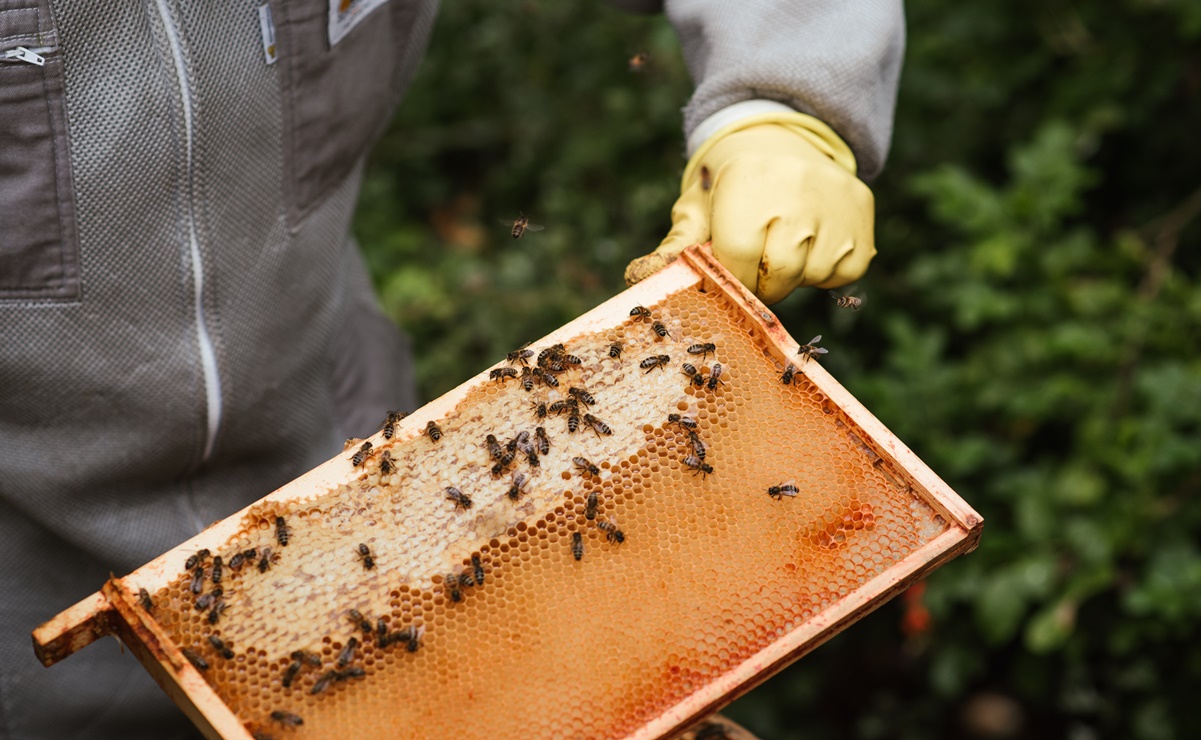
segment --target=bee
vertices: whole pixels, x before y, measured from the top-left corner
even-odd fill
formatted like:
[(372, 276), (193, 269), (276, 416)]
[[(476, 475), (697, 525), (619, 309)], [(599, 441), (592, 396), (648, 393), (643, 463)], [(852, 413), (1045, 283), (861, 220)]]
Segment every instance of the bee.
[(199, 670), (203, 671), (208, 670), (210, 666), (206, 660), (193, 650), (189, 648), (182, 648), (181, 651), (186, 659), (195, 667)]
[(687, 352), (694, 355), (697, 354), (702, 354), (702, 361), (706, 359), (708, 354), (716, 352), (716, 347), (714, 343), (697, 343), (687, 347)]
[(489, 375), (490, 379), (503, 382), (505, 380), (511, 378), (515, 378), (519, 375), (516, 369), (509, 367), (503, 367), (491, 370)]
[(528, 366), (528, 358), (534, 355), (534, 351), (523, 346), (522, 348), (508, 353), (507, 356), (506, 361), (511, 364), (517, 364), (519, 363), (524, 366)]
[(530, 466), (535, 468), (540, 467), (540, 460), (535, 450), (531, 449), (527, 454), (527, 462)]
[(610, 345), (608, 352), (609, 357), (619, 359), (624, 348), (623, 344), (619, 342), (615, 342)]
[(202, 549), (197, 552), (186, 560), (185, 565), (185, 570), (191, 570), (204, 560), (208, 558), (210, 554), (209, 549)]
[(671, 336), (665, 324), (660, 321), (655, 321), (652, 325), (653, 331), (660, 337), (669, 337)]
[(574, 404), (574, 399), (568, 400), (561, 400), (553, 402), (548, 408), (548, 413), (558, 415), (565, 411), (569, 410)]
[(145, 588), (140, 588), (138, 594), (139, 602), (144, 611), (151, 613), (154, 609), (154, 605), (149, 593)]
[(582, 560), (584, 549), (582, 537), (581, 533), (577, 532), (572, 532), (571, 545), (572, 554), (575, 560), (578, 561)]
[[(359, 643), (357, 638), (352, 636), (348, 640), (346, 644), (337, 657), (336, 664), (337, 668), (343, 668), (353, 659), (355, 651)], [(370, 625), (369, 623), (367, 632), (370, 634)]]
[(489, 433), (486, 437), (485, 444), (488, 450), (490, 457), (495, 460), (499, 460), (503, 454), (503, 449), (500, 445), (495, 435)]
[(702, 166), (700, 170), (700, 181), (702, 190), (706, 192), (711, 189), (713, 184), (711, 172), (707, 166)]
[(466, 571), (458, 573), (458, 582), (461, 587), (473, 587), (475, 583), (473, 575), (469, 572)]
[(697, 423), (694, 418), (676, 413), (668, 414), (667, 420), (668, 424), (676, 424), (686, 429), (693, 430), (697, 429)]
[(289, 712), (281, 710), (275, 710), (270, 715), (272, 720), (279, 722), (285, 726), (290, 727), (297, 727), (303, 725), (304, 721), (299, 715)]
[(549, 439), (543, 426), (538, 426), (535, 430), (535, 436), (537, 443), (537, 449), (540, 454), (546, 456), (549, 452), (550, 444)]
[(595, 398), (588, 392), (585, 389), (577, 387), (572, 387), (568, 389), (568, 395), (573, 398), (586, 405), (590, 406), (595, 404)]
[(313, 685), (310, 691), (310, 695), (316, 695), (322, 693), (328, 686), (332, 682), (337, 678), (337, 671), (331, 670), (323, 674)]
[(282, 546), (287, 546), (291, 534), (291, 530), (287, 525), (283, 516), (277, 516), (275, 520), (276, 541)]
[(214, 557), (211, 570), (211, 580), (213, 584), (220, 584), (223, 576), (223, 561), (220, 555)]
[(360, 543), (357, 548), (358, 556), (362, 561), (365, 569), (369, 570), (375, 568), (375, 561), (368, 546), (364, 543)]
[(545, 419), (548, 414), (547, 404), (544, 402), (531, 403), (531, 407), (534, 413), (536, 419)]
[(472, 500), (468, 495), (463, 493), (458, 489), (454, 487), (446, 487), (446, 499), (453, 501), (456, 508), (461, 508), (465, 510), (472, 508)]
[(390, 411), (387, 415), (382, 427), (383, 435), (386, 440), (390, 440), (393, 438), (396, 424), (400, 422), (408, 414), (398, 411)]
[(850, 308), (856, 311), (860, 309), (863, 303), (863, 299), (855, 296), (839, 294), (835, 291), (831, 290), (829, 294), (839, 308)]
[(313, 667), (320, 667), (322, 662), (320, 655), (302, 650), (297, 650), (292, 653), (290, 657), (294, 660), (298, 662), (307, 664)]
[(591, 414), (584, 414), (584, 422), (590, 426), (598, 436), (603, 435), (607, 436), (612, 435), (612, 429), (604, 422)]
[(363, 443), (350, 459), (354, 467), (358, 467), (364, 464), (366, 460), (375, 454), (372, 452), (373, 446), (371, 442), (368, 441)]
[(713, 467), (697, 457), (693, 456), (688, 456), (683, 459), (683, 464), (694, 470), (694, 475), (701, 474), (706, 477), (708, 474), (713, 473)]
[(822, 338), (822, 335), (817, 335), (806, 344), (799, 347), (797, 355), (803, 357), (805, 361), (818, 356), (826, 354), (828, 350), (816, 346)]
[(235, 656), (234, 652), (218, 637), (215, 635), (211, 635), (208, 639), (213, 648), (225, 659), (233, 659)]
[(537, 232), (543, 230), (543, 226), (537, 225), (530, 222), (520, 211), (519, 216), (515, 219), (499, 219), (501, 224), (511, 227), (511, 236), (515, 239), (521, 238), (527, 231), (532, 232)]
[(582, 364), (582, 359), (572, 354), (564, 353), (561, 358), (562, 362), (568, 365), (578, 366)]
[(517, 434), (513, 441), (517, 449), (527, 454), (534, 449), (532, 444), (530, 442), (530, 432), (523, 430)]
[(578, 431), (580, 420), (578, 409), (573, 408), (568, 417), (567, 424), (569, 433), (574, 433)]
[(565, 353), (565, 345), (561, 343), (557, 343), (545, 348), (538, 353), (535, 363), (541, 366), (549, 361), (558, 357)]
[(457, 603), (462, 601), (463, 596), (459, 586), (459, 580), (457, 575), (453, 573), (449, 573), (444, 576), (444, 591), (446, 591), (453, 602)]
[(386, 450), (381, 453), (379, 465), (379, 468), (381, 475), (390, 475), (397, 471), (397, 466), (390, 452)]
[(443, 435), (442, 431), (435, 422), (429, 421), (426, 426), (424, 432), (433, 442), (439, 441)]
[(551, 387), (559, 387), (559, 382), (555, 375), (550, 372), (544, 371), (539, 371), (535, 370), (534, 372), (536, 376), (540, 378), (543, 383)]
[(793, 363), (789, 362), (786, 366), (780, 378), (781, 382), (786, 385), (792, 384), (797, 368)]
[(691, 444), (692, 444), (695, 456), (701, 460), (705, 460), (706, 448), (699, 436), (695, 431), (689, 431), (689, 436)]
[(528, 481), (525, 475), (519, 472), (513, 474), (513, 482), (507, 494), (510, 499), (515, 501), (520, 497), (522, 490)]
[(193, 569), (192, 578), (190, 585), (191, 592), (196, 595), (200, 594), (203, 588), (203, 584), (205, 577), (205, 569), (203, 565), (198, 565)]
[(207, 617), (209, 624), (216, 624), (221, 616), (228, 607), (227, 606), (223, 599), (218, 599), (213, 605), (209, 611)]
[(643, 321), (652, 317), (651, 311), (640, 305), (634, 307), (629, 314), (635, 321)]
[(480, 556), (474, 553), (471, 557), (475, 582), (481, 585), (485, 582), (485, 572), (483, 568)]
[(657, 368), (665, 368), (670, 362), (670, 357), (667, 355), (659, 355), (646, 358), (640, 362), (640, 367), (647, 372)]
[(596, 525), (601, 531), (605, 532), (607, 540), (612, 543), (619, 544), (624, 543), (625, 537), (624, 533), (619, 529), (614, 519), (610, 518), (608, 520), (600, 522)]
[(210, 608), (214, 603), (218, 599), (223, 595), (223, 589), (219, 587), (208, 593), (200, 596), (195, 602), (194, 607), (196, 611), (204, 611)]
[(586, 501), (585, 514), (586, 519), (590, 521), (595, 520), (598, 508), (599, 499), (598, 495), (594, 490), (588, 494)]
[(721, 384), (720, 378), (723, 372), (723, 366), (719, 363), (714, 363), (710, 372), (710, 376), (708, 382), (708, 390), (712, 391), (716, 389), (719, 384)]
[(257, 565), (260, 573), (264, 573), (270, 568), (271, 564), (278, 560), (278, 556), (274, 554), (271, 547), (264, 547), (260, 558)]
[(648, 64), (650, 60), (649, 54), (645, 52), (639, 52), (632, 56), (628, 62), (628, 67), (631, 72), (637, 73), (642, 71)]
[(353, 678), (363, 678), (366, 674), (365, 669), (360, 666), (352, 666), (336, 673), (334, 677), (336, 681), (341, 681)]
[(768, 495), (777, 500), (781, 500), (783, 496), (795, 497), (800, 492), (796, 485), (790, 482), (786, 482), (775, 486), (770, 486), (767, 490)]
[(573, 457), (573, 462), (576, 468), (585, 471), (594, 476), (599, 476), (601, 470), (597, 466), (587, 459), (581, 456)]
[(690, 380), (693, 385), (699, 387), (704, 385), (704, 379), (700, 371), (694, 366), (688, 363), (684, 363), (682, 366), (682, 371)]
[(228, 566), (235, 571), (239, 571), (245, 562), (254, 560), (257, 555), (257, 549), (251, 548), (233, 555)]
[[(424, 633), (424, 627), (414, 627), (410, 626), (406, 631), (402, 631), (401, 635), (405, 635), (406, 646), (406, 650), (411, 653), (416, 653), (420, 646), (420, 641)], [(404, 634), (407, 630), (407, 635)]]
[(298, 660), (294, 660), (284, 672), (281, 682), (284, 688), (289, 688), (302, 667), (302, 663)]
[(350, 621), (366, 635), (372, 634), (372, 627), (369, 620), (357, 609), (349, 609), (348, 616)]

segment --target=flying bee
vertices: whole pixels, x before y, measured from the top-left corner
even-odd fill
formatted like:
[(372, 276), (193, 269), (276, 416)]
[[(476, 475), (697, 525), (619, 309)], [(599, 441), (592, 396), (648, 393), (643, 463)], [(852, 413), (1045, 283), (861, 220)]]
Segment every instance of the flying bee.
[[(348, 639), (346, 644), (340, 652), (336, 661), (337, 668), (343, 668), (353, 659), (355, 651), (359, 643), (357, 638), (352, 636)], [(370, 624), (368, 623), (367, 633), (370, 634)]]
[(427, 424), (425, 428), (425, 434), (429, 437), (431, 441), (436, 442), (442, 438), (443, 434), (439, 426), (431, 420)]
[(711, 172), (707, 166), (702, 166), (700, 169), (700, 181), (702, 190), (706, 192), (711, 190), (713, 184)]
[(521, 238), (527, 231), (532, 232), (537, 232), (543, 230), (543, 226), (537, 225), (530, 222), (520, 211), (519, 216), (515, 219), (499, 219), (500, 223), (511, 228), (511, 236), (515, 239)]
[(304, 724), (303, 718), (296, 714), (281, 710), (276, 710), (271, 713), (271, 719), (280, 723), (288, 727), (297, 727)]
[(609, 357), (619, 359), (624, 348), (623, 344), (619, 342), (615, 342), (610, 345), (608, 353)]
[(207, 617), (208, 624), (216, 624), (221, 616), (228, 607), (227, 606), (223, 599), (218, 599), (213, 605), (209, 611)]
[(191, 570), (204, 560), (208, 558), (210, 554), (209, 549), (202, 549), (197, 552), (186, 560), (185, 565), (185, 570)]
[(535, 430), (535, 437), (537, 441), (537, 449), (540, 454), (544, 456), (549, 453), (550, 444), (549, 439), (543, 426), (538, 426)]
[(657, 368), (665, 368), (670, 362), (670, 357), (667, 355), (659, 355), (646, 358), (640, 362), (640, 368), (647, 372)]
[(660, 321), (655, 321), (652, 325), (653, 331), (660, 337), (669, 337), (671, 336), (665, 324)]
[(803, 357), (805, 362), (818, 356), (826, 354), (828, 350), (815, 346), (822, 340), (822, 335), (817, 335), (806, 344), (799, 347), (797, 355)]
[(261, 573), (265, 573), (276, 560), (278, 560), (278, 556), (273, 551), (270, 546), (264, 547), (260, 558), (257, 565), (258, 569)]
[(351, 622), (357, 627), (366, 635), (372, 634), (372, 627), (369, 620), (358, 610), (353, 608), (348, 611), (348, 616)]
[(860, 309), (863, 303), (863, 299), (855, 296), (839, 294), (835, 291), (831, 290), (829, 294), (839, 308), (850, 308), (856, 311)]
[(294, 660), (284, 672), (281, 682), (284, 688), (289, 688), (302, 667), (302, 663), (298, 660)]
[(287, 546), (291, 535), (291, 531), (287, 524), (283, 516), (277, 516), (275, 520), (275, 529), (277, 542), (282, 546)]
[(503, 383), (504, 380), (511, 378), (515, 378), (519, 375), (516, 369), (509, 367), (491, 369), (489, 376), (491, 380), (499, 381)]
[(503, 454), (503, 450), (494, 434), (488, 434), (485, 441), (490, 457), (495, 460), (499, 460)]
[(364, 543), (360, 543), (357, 548), (358, 556), (362, 561), (365, 569), (369, 570), (375, 568), (375, 561), (368, 546)]
[(595, 399), (589, 392), (582, 388), (576, 387), (572, 387), (568, 389), (568, 395), (573, 398), (586, 405), (590, 406), (595, 404)]
[(795, 497), (799, 492), (798, 487), (790, 481), (779, 485), (769, 487), (767, 490), (768, 495), (777, 500), (781, 500), (783, 496)]
[(713, 467), (702, 460), (695, 456), (688, 456), (683, 459), (683, 464), (694, 470), (694, 475), (701, 474), (706, 478), (708, 474), (713, 473)]
[(702, 361), (706, 360), (708, 353), (716, 353), (716, 345), (713, 343), (697, 343), (687, 347), (687, 352), (694, 355), (697, 354), (702, 354)]
[(194, 605), (195, 611), (207, 611), (223, 594), (223, 589), (219, 587), (212, 591), (197, 598)]
[(235, 571), (239, 571), (245, 562), (252, 562), (257, 556), (257, 549), (251, 548), (233, 555), (228, 566)]
[(668, 414), (668, 424), (676, 424), (688, 430), (696, 430), (698, 426), (697, 422), (694, 418), (676, 413)]
[(459, 582), (458, 575), (454, 573), (449, 573), (444, 576), (444, 589), (452, 601), (457, 603), (462, 601), (463, 596), (459, 586)]
[(149, 593), (145, 588), (140, 588), (138, 595), (139, 602), (144, 611), (149, 613), (153, 612), (154, 605)]
[(535, 380), (535, 376), (529, 367), (523, 367), (521, 372), (520, 381), (524, 390), (528, 392), (532, 391)]
[(590, 521), (595, 520), (598, 508), (599, 500), (597, 492), (593, 491), (588, 494), (586, 501), (585, 514), (586, 519)]
[(536, 402), (531, 404), (536, 419), (545, 419), (548, 414), (547, 404), (544, 402)]
[(711, 369), (708, 381), (708, 390), (712, 391), (716, 389), (718, 385), (722, 382), (720, 379), (724, 370), (720, 363), (714, 363)]
[(620, 544), (624, 543), (625, 537), (624, 533), (619, 529), (614, 519), (610, 518), (608, 520), (599, 522), (595, 525), (602, 531), (605, 532), (607, 540), (612, 543)]
[(225, 659), (233, 659), (235, 656), (234, 652), (218, 637), (215, 635), (211, 635), (208, 639), (213, 648)]
[(635, 321), (643, 321), (652, 317), (651, 311), (640, 305), (634, 307), (629, 314)]
[(571, 545), (572, 555), (577, 562), (583, 559), (584, 547), (581, 533), (577, 532), (572, 532)]
[(203, 589), (203, 583), (205, 579), (205, 569), (203, 565), (198, 565), (193, 569), (192, 578), (190, 585), (191, 592), (196, 595), (200, 594)]
[(603, 421), (591, 414), (584, 414), (584, 422), (589, 425), (598, 436), (603, 435), (609, 436), (613, 433), (611, 428)]
[(573, 462), (576, 468), (595, 476), (599, 476), (601, 470), (597, 466), (587, 459), (581, 456), (573, 457)]
[(209, 669), (209, 663), (191, 648), (182, 648), (181, 651), (186, 659), (195, 667), (199, 670), (204, 671)]
[(574, 433), (578, 431), (580, 420), (580, 416), (577, 409), (573, 408), (568, 417), (567, 424), (569, 433)]
[(792, 384), (797, 368), (793, 363), (789, 362), (786, 366), (780, 378), (781, 382), (786, 385)]
[(516, 501), (520, 496), (523, 488), (528, 482), (527, 476), (519, 472), (513, 474), (513, 481), (511, 486), (508, 491), (508, 497), (512, 500)]
[(519, 363), (524, 366), (528, 365), (528, 358), (534, 355), (534, 351), (525, 347), (519, 349), (508, 353), (507, 356), (506, 361), (512, 364), (517, 364)]
[(555, 375), (547, 371), (534, 371), (536, 376), (540, 378), (543, 383), (551, 387), (559, 387), (559, 382)]
[(223, 577), (223, 561), (220, 555), (214, 557), (211, 570), (211, 580), (213, 584), (220, 584)]
[(483, 568), (480, 556), (474, 553), (471, 557), (475, 582), (481, 585), (485, 582), (485, 572)]
[(366, 460), (374, 455), (372, 450), (373, 446), (371, 442), (365, 441), (350, 459), (354, 467), (358, 467), (364, 464)]
[(390, 452), (386, 450), (381, 453), (379, 464), (379, 470), (382, 475), (390, 475), (397, 471), (397, 466)]
[(699, 436), (695, 431), (689, 431), (689, 437), (696, 457), (703, 461), (705, 458), (706, 448)]
[(316, 695), (322, 693), (337, 676), (337, 671), (331, 670), (323, 674), (313, 685), (310, 691), (310, 695)]
[(472, 500), (468, 495), (463, 493), (458, 489), (454, 487), (446, 487), (446, 498), (454, 503), (456, 508), (461, 508), (465, 510), (472, 508)]
[(650, 58), (649, 54), (645, 52), (638, 52), (631, 57), (628, 61), (628, 65), (629, 71), (636, 73), (641, 72), (649, 64)]

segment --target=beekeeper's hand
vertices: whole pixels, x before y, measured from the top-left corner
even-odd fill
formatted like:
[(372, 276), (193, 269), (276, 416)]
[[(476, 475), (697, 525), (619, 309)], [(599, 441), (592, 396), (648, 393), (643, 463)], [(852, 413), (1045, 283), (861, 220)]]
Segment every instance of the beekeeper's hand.
[(799, 286), (838, 287), (861, 278), (874, 254), (874, 200), (870, 188), (855, 176), (856, 163), (850, 148), (824, 123), (804, 114), (780, 110), (741, 119), (711, 134), (690, 158), (682, 180), (681, 193), (672, 210), (673, 228), (655, 252), (632, 261), (625, 270), (626, 284), (633, 285), (670, 262), (686, 247), (709, 241), (718, 260), (767, 304), (778, 302)]

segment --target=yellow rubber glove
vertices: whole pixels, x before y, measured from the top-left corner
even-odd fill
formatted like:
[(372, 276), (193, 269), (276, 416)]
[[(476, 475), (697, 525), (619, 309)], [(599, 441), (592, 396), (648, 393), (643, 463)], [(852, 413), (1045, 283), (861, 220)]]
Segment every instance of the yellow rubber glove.
[(861, 278), (874, 254), (874, 199), (868, 187), (855, 176), (856, 162), (848, 146), (825, 123), (801, 113), (773, 112), (744, 118), (710, 136), (690, 159), (682, 180), (681, 195), (672, 209), (673, 228), (655, 252), (630, 262), (624, 276), (630, 286), (666, 265), (688, 246), (709, 241), (718, 260), (767, 304), (776, 303), (800, 286), (838, 287)]

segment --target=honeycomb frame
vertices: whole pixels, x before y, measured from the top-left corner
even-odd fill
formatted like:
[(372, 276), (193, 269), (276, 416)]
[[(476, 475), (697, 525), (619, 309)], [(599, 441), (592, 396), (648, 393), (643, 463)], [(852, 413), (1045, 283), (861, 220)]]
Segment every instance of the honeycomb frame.
[[(722, 340), (735, 343), (748, 341), (762, 353), (762, 368), (753, 357), (745, 366), (731, 366), (713, 389), (688, 392), (689, 380), (677, 371), (682, 361), (695, 362), (704, 374), (712, 375), (714, 361), (707, 356), (700, 360), (673, 352), (671, 366), (632, 373), (644, 393), (657, 398), (671, 392), (670, 383), (685, 386), (676, 412), (696, 413), (720, 440), (726, 417), (717, 417), (715, 409), (748, 417), (750, 423), (761, 417), (777, 418), (783, 411), (753, 401), (779, 397), (782, 384), (766, 382), (768, 368), (774, 378), (790, 362), (798, 368), (792, 386), (801, 386), (808, 427), (817, 441), (795, 453), (798, 459), (843, 481), (840, 485), (825, 485), (823, 494), (842, 502), (842, 515), (810, 516), (804, 529), (789, 529), (783, 536), (796, 538), (798, 548), (823, 553), (838, 551), (839, 559), (829, 560), (814, 573), (842, 586), (824, 593), (803, 592), (812, 603), (802, 609), (790, 601), (787, 587), (773, 598), (787, 602), (779, 608), (767, 604), (768, 617), (743, 619), (737, 609), (750, 610), (761, 603), (750, 597), (721, 611), (733, 636), (721, 633), (698, 646), (690, 641), (662, 648), (662, 652), (670, 651), (672, 674), (651, 689), (638, 683), (640, 695), (625, 698), (631, 708), (607, 726), (589, 725), (588, 732), (572, 731), (576, 737), (624, 737), (638, 740), (674, 736), (755, 686), (862, 617), (917, 580), (958, 555), (975, 548), (983, 524), (982, 519), (823, 369), (817, 360), (797, 357), (799, 345), (780, 325), (773, 314), (716, 262), (707, 246), (692, 247), (658, 273), (531, 345), (535, 349), (562, 341), (571, 350), (574, 342), (586, 337), (607, 342), (634, 332), (650, 332), (650, 321), (636, 323), (629, 315), (630, 306), (641, 305), (673, 310), (673, 300), (694, 301), (721, 306), (730, 319)], [(736, 527), (741, 509), (762, 508), (765, 491), (748, 489), (746, 502), (739, 500), (739, 507), (714, 515), (706, 498), (698, 506), (673, 519), (649, 492), (677, 494), (681, 487), (668, 484), (683, 481), (706, 490), (712, 480), (721, 481), (728, 464), (745, 479), (763, 480), (758, 467), (769, 468), (779, 449), (758, 453), (754, 460), (724, 459), (721, 445), (712, 446), (709, 459), (718, 469), (715, 476), (689, 477), (678, 462), (689, 450), (683, 428), (671, 429), (660, 421), (658, 427), (649, 419), (641, 429), (620, 428), (615, 436), (586, 441), (588, 431), (569, 439), (598, 461), (605, 458), (597, 475), (583, 475), (568, 469), (542, 477), (570, 491), (542, 485), (546, 490), (526, 495), (511, 517), (520, 521), (492, 527), (481, 540), (465, 550), (459, 543), (476, 531), (469, 528), (454, 534), (455, 521), (474, 522), (475, 528), (491, 526), (488, 512), (510, 504), (503, 495), (484, 494), (498, 500), (477, 499), (477, 513), (469, 520), (464, 512), (449, 525), (433, 523), (446, 517), (448, 502), (438, 495), (404, 501), (405, 527), (416, 518), (418, 530), (429, 534), (424, 542), (405, 541), (405, 552), (414, 551), (408, 565), (420, 561), (426, 571), (439, 570), (441, 575), (426, 574), (416, 581), (391, 589), (391, 612), (386, 607), (372, 608), (372, 615), (385, 614), (390, 629), (416, 625), (411, 621), (425, 604), (431, 637), (439, 630), (455, 635), (456, 624), (448, 594), (449, 571), (472, 570), (468, 554), (484, 552), (491, 582), (478, 588), (479, 594), (490, 594), (489, 589), (519, 588), (521, 578), (515, 576), (506, 584), (507, 563), (536, 572), (539, 560), (503, 559), (503, 555), (529, 551), (529, 542), (559, 542), (558, 558), (549, 575), (573, 566), (564, 546), (568, 533), (581, 532), (589, 564), (611, 554), (610, 560), (595, 569), (626, 567), (618, 559), (630, 552), (640, 552), (643, 558), (665, 563), (666, 573), (672, 573), (670, 559), (674, 550), (687, 550), (692, 543), (679, 537), (683, 522), (688, 532), (722, 536)], [(251, 718), (265, 714), (252, 686), (239, 695), (228, 689), (225, 698), (182, 652), (183, 643), (197, 617), (185, 609), (161, 608), (164, 602), (176, 606), (186, 575), (181, 576), (181, 563), (201, 548), (230, 555), (235, 547), (267, 541), (273, 515), (285, 511), (290, 517), (325, 506), (319, 520), (296, 519), (304, 534), (330, 518), (336, 503), (349, 496), (358, 508), (342, 506), (352, 516), (363, 516), (362, 500), (353, 498), (369, 484), (366, 468), (352, 465), (349, 449), (250, 506), (212, 526), (124, 578), (113, 578), (98, 592), (33, 631), (34, 649), (47, 667), (106, 634), (116, 634), (206, 737), (251, 740), (253, 731), (274, 737), (322, 737), (354, 729), (353, 723), (329, 707), (353, 701), (353, 686), (339, 687), (337, 695), (322, 705), (340, 724), (294, 731)], [(506, 383), (489, 378), (492, 370), (509, 366), (502, 361), (398, 422), (393, 439), (386, 441), (378, 434), (371, 438), (377, 449), (428, 442), (423, 437), (427, 422), (454, 420), (456, 412), (475, 403), (505, 403)], [(280, 629), (254, 633), (254, 644), (238, 656), (239, 664), (221, 675), (234, 674), (229, 686), (251, 683), (244, 675), (261, 676), (280, 671), (287, 662), (278, 644), (288, 625), (276, 624)], [(617, 512), (623, 526), (633, 518), (632, 544), (615, 545), (583, 515), (586, 491), (600, 492), (605, 506)], [(637, 516), (652, 517), (655, 510), (676, 528), (659, 549), (668, 554), (661, 557), (640, 547)], [(402, 670), (384, 648), (362, 645), (364, 664), (382, 676), (393, 676)], [(704, 611), (702, 601), (683, 611), (679, 601), (667, 606), (676, 612), (655, 617), (685, 628)], [(731, 600), (730, 584), (742, 575), (723, 572), (720, 566), (704, 571), (708, 584), (725, 583), (724, 600)], [(853, 452), (856, 461), (841, 468), (822, 468), (830, 445), (835, 443), (845, 456)], [(632, 494), (613, 481), (620, 475), (634, 475), (634, 483), (625, 487), (641, 490), (636, 474), (648, 467), (659, 472), (642, 479), (649, 494)], [(660, 649), (652, 640), (633, 649), (644, 651), (637, 661), (625, 664), (634, 673), (668, 665), (646, 661), (646, 652)], [(902, 511), (893, 523), (886, 505), (864, 503), (878, 488), (895, 507), (906, 504), (912, 516)], [(727, 388), (751, 377), (759, 379), (750, 402), (744, 403)], [(175, 601), (158, 601), (157, 618), (141, 606), (140, 588), (153, 595), (172, 594)], [(813, 487), (825, 484), (821, 481), (801, 481), (802, 496), (778, 498), (770, 503), (786, 508), (809, 496)], [(508, 693), (499, 692), (493, 704), (472, 694), (483, 706), (518, 705), (515, 683)], [(326, 637), (321, 648), (327, 661), (344, 648), (346, 629), (342, 639)], [(610, 584), (635, 583), (639, 570), (610, 573)], [(777, 574), (751, 585), (752, 592), (778, 587), (781, 579)], [(272, 597), (247, 585), (245, 598), (253, 604)], [(887, 542), (907, 526), (915, 532), (903, 545)], [(665, 337), (648, 338), (638, 339), (642, 344), (678, 347)], [(844, 584), (843, 575), (829, 568), (855, 569), (859, 580)], [(637, 400), (616, 411), (623, 419), (641, 410)], [(689, 663), (689, 651), (718, 656), (705, 663)], [(364, 581), (400, 570), (381, 567), (375, 572), (364, 570)], [(778, 565), (775, 551), (761, 554), (765, 569)], [(626, 445), (619, 454), (602, 455), (602, 445)], [(557, 460), (561, 467), (567, 458), (559, 451), (546, 458), (548, 469)], [(475, 608), (476, 587), (466, 587), (468, 608)], [(389, 541), (374, 543), (387, 559), (400, 556), (386, 550)], [(527, 589), (513, 592), (536, 604), (541, 600)], [(388, 482), (382, 474), (371, 489), (373, 498)], [(796, 564), (787, 561), (788, 573), (809, 577), (809, 570), (798, 573)], [(409, 729), (416, 736), (432, 734), (423, 726)], [(631, 685), (617, 685), (610, 693), (631, 692)], [(456, 660), (482, 660), (477, 651)], [(873, 559), (866, 565), (852, 559), (865, 555)], [(565, 647), (552, 641), (543, 653)], [(511, 643), (522, 636), (512, 630), (506, 639)], [(636, 364), (642, 350), (624, 360)], [(847, 494), (858, 485), (869, 493)], [(796, 522), (789, 518), (779, 528), (783, 531)], [(395, 479), (407, 484), (410, 479), (397, 472)], [(442, 650), (454, 652), (453, 644), (442, 643)], [(413, 479), (420, 480), (413, 467), (406, 469)], [(426, 599), (416, 606), (401, 600)], [(251, 627), (240, 633), (249, 643)], [(488, 608), (489, 600), (482, 597), (480, 610)], [(609, 684), (603, 680), (595, 685), (605, 691)], [(519, 402), (532, 399), (517, 392)], [(613, 631), (629, 632), (624, 624)], [(840, 550), (851, 539), (856, 545)], [(230, 582), (242, 575), (228, 574)], [(394, 727), (395, 734), (402, 734), (403, 728)], [(440, 614), (449, 613), (449, 624)], [(431, 568), (433, 562), (447, 567)], [(475, 736), (470, 730), (458, 734)], [(817, 563), (816, 556), (804, 563)], [(552, 733), (545, 726), (540, 734)]]

